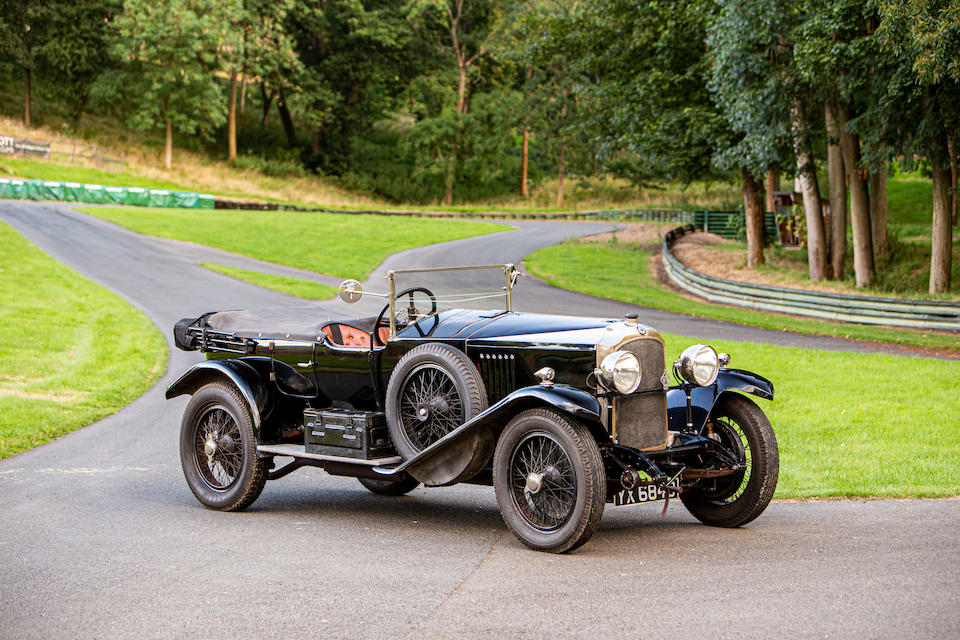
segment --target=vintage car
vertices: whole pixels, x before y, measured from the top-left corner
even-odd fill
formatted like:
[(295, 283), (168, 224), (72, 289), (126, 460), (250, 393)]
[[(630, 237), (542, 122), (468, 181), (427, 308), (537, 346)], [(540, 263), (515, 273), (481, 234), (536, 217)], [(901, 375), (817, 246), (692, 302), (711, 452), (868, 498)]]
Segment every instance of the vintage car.
[[(356, 477), (371, 492), (399, 497), (422, 484), (433, 487), (463, 482), (492, 485), (505, 524), (526, 546), (543, 551), (566, 552), (586, 543), (597, 527), (607, 502), (622, 506), (678, 497), (695, 518), (711, 526), (736, 527), (759, 517), (775, 492), (779, 467), (776, 438), (766, 415), (745, 393), (772, 400), (773, 384), (757, 374), (729, 367), (730, 357), (702, 344), (691, 345), (669, 366), (677, 383), (670, 385), (662, 337), (634, 315), (613, 319), (522, 313), (511, 310), (518, 271), (511, 265), (389, 271), (382, 311), (369, 318), (320, 319), (315, 309), (277, 309), (217, 312), (178, 321), (174, 330), (177, 347), (204, 352), (206, 357), (167, 388), (166, 397), (192, 394), (182, 417), (180, 444), (182, 466), (189, 487), (205, 507), (227, 511), (244, 509), (257, 499), (265, 484), (305, 465), (321, 467), (331, 474)], [(504, 298), (499, 309), (447, 308), (462, 299), (438, 296), (423, 284), (397, 291), (397, 277), (457, 275), (467, 269), (498, 273), (499, 285), (489, 296), (468, 296), (489, 305), (490, 295)], [(339, 298), (347, 303), (372, 296), (353, 280), (342, 283)], [(276, 468), (276, 458), (291, 460)]]

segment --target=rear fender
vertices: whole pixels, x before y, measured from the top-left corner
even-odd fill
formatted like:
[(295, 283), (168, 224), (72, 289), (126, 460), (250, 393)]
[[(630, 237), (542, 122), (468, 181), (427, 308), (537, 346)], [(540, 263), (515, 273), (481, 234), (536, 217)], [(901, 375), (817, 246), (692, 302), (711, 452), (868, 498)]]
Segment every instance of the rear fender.
[(201, 362), (195, 365), (168, 387), (165, 394), (167, 399), (186, 394), (193, 394), (201, 387), (212, 382), (223, 381), (233, 385), (240, 393), (249, 409), (253, 424), (254, 432), (258, 439), (262, 416), (267, 407), (269, 397), (266, 386), (257, 371), (251, 366), (241, 360), (210, 360)]
[[(761, 376), (748, 371), (736, 369), (722, 369), (714, 384), (706, 387), (694, 387), (691, 391), (691, 411), (693, 428), (699, 431), (703, 427), (717, 402), (722, 395), (739, 391), (773, 401), (774, 393), (773, 383)], [(667, 394), (668, 428), (673, 431), (687, 430), (686, 397), (683, 389), (671, 389)]]
[(498, 402), (448, 434), (415, 456), (394, 468), (377, 467), (376, 471), (385, 475), (392, 475), (430, 465), (441, 460), (445, 451), (450, 450), (466, 436), (480, 429), (488, 429), (499, 431), (511, 417), (528, 408), (537, 407), (549, 407), (590, 425), (592, 431), (602, 430), (600, 419), (600, 407), (596, 398), (587, 392), (565, 385), (555, 385), (547, 386), (539, 385), (519, 389), (509, 394)]

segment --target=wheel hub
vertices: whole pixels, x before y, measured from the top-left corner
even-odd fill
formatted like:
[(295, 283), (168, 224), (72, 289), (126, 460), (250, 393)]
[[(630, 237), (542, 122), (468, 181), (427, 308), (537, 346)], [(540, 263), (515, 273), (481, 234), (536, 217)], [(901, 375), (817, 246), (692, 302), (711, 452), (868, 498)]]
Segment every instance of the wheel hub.
[(544, 476), (546, 474), (540, 473), (531, 473), (527, 475), (525, 487), (524, 489), (526, 493), (534, 494), (538, 493), (542, 487)]
[(207, 457), (209, 462), (212, 464), (214, 456), (217, 451), (218, 446), (215, 438), (215, 434), (211, 433), (207, 437), (204, 443), (204, 452)]
[(429, 419), (430, 415), (430, 410), (425, 406), (421, 406), (417, 411), (417, 417), (420, 422), (425, 422)]

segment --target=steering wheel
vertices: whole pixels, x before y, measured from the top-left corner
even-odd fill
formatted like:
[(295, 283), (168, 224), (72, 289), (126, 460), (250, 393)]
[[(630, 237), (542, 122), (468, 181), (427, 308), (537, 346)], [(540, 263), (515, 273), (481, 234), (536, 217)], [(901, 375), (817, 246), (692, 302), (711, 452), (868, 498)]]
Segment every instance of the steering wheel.
[[(437, 308), (437, 302), (435, 296), (428, 288), (418, 286), (405, 289), (395, 295), (395, 304), (396, 311), (395, 322), (397, 327), (405, 326), (423, 317), (436, 314)], [(385, 343), (381, 340), (379, 330), (383, 327), (389, 327), (389, 320), (385, 319), (390, 307), (388, 302), (378, 315), (373, 328), (373, 341), (382, 347)], [(431, 299), (431, 310), (427, 313), (422, 313), (416, 308), (413, 294), (418, 292), (425, 294)], [(406, 306), (400, 306), (400, 298), (404, 296), (408, 296), (409, 300)]]

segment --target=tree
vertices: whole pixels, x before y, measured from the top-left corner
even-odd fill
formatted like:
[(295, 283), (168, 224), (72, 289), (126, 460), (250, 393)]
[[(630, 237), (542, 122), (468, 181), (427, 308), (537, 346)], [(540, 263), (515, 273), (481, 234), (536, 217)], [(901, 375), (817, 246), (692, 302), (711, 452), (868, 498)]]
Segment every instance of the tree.
[(217, 47), (224, 39), (222, 31), (227, 23), (219, 0), (170, 0), (159, 7), (147, 0), (125, 0), (123, 13), (114, 21), (115, 39), (110, 52), (123, 65), (120, 69), (106, 73), (99, 81), (95, 91), (103, 99), (123, 99), (130, 105), (129, 122), (131, 126), (144, 129), (163, 128), (165, 132), (164, 166), (168, 169), (172, 166), (173, 130), (186, 134), (207, 134), (224, 121), (223, 104), (220, 88), (213, 75), (217, 65)]
[(453, 190), (462, 142), (464, 118), (469, 109), (471, 88), (476, 78), (479, 65), (488, 53), (491, 42), (501, 27), (499, 20), (502, 9), (500, 0), (412, 0), (410, 4), (410, 15), (427, 21), (421, 32), (431, 37), (455, 66), (456, 88), (456, 104), (454, 110), (445, 112), (445, 117), (451, 120), (452, 126), (443, 126), (451, 138), (446, 174), (443, 205), (452, 205)]
[(930, 162), (933, 181), (933, 204), (932, 243), (929, 292), (933, 294), (949, 291), (952, 265), (952, 238), (950, 192), (952, 185), (950, 142), (960, 127), (960, 6), (949, 0), (873, 0), (881, 18), (877, 33), (886, 54), (892, 57), (897, 69), (882, 98), (894, 108), (888, 111), (890, 129), (898, 127), (900, 148), (905, 154), (922, 155)]
[(24, 124), (28, 127), (32, 126), (31, 117), (32, 83), (34, 70), (42, 62), (46, 49), (56, 43), (59, 4), (54, 0), (4, 0), (0, 5), (0, 52), (22, 70), (24, 83)]

